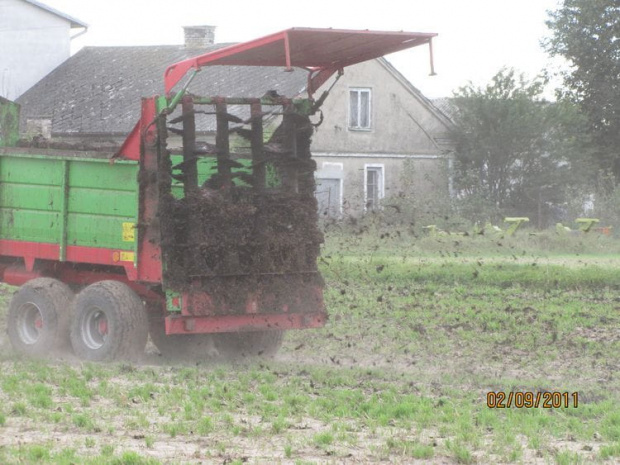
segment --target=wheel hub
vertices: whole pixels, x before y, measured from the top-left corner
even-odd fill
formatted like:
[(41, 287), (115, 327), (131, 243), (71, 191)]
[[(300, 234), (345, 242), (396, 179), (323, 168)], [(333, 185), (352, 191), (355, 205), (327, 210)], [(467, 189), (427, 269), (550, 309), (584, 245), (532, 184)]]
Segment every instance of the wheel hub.
[(96, 307), (93, 307), (87, 311), (83, 319), (81, 327), (82, 337), (84, 342), (89, 348), (94, 350), (99, 349), (105, 344), (107, 339), (109, 330), (107, 316), (102, 310)]
[(22, 305), (19, 310), (19, 314), (17, 324), (17, 331), (20, 338), (23, 343), (29, 345), (33, 345), (38, 341), (43, 328), (43, 320), (41, 312), (38, 306), (34, 302), (29, 302)]

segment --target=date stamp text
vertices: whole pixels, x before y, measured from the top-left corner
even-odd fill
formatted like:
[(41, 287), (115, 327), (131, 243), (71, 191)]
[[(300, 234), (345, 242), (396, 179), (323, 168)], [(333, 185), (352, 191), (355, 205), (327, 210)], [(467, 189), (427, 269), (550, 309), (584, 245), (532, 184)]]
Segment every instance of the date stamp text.
[(548, 391), (538, 392), (527, 391), (523, 392), (494, 392), (492, 391), (487, 393), (487, 407), (499, 409), (510, 408), (572, 408), (578, 408), (579, 402), (579, 397), (578, 392), (561, 392), (557, 391), (553, 392)]

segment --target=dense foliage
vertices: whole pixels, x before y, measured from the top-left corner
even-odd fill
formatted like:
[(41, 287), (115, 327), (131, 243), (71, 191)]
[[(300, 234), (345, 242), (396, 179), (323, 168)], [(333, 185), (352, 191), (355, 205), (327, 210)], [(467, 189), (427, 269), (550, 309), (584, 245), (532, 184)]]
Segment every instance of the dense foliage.
[(529, 82), (511, 70), (503, 69), (493, 77), (491, 83), (481, 89), (469, 84), (456, 92), (453, 101), (457, 108), (454, 135), (456, 145), (455, 186), (463, 216), (483, 221), (498, 219), (504, 216), (529, 216), (540, 228), (560, 219), (567, 199), (583, 177), (584, 172), (582, 138), (577, 136), (581, 131), (581, 119), (575, 108), (567, 103), (548, 103), (542, 97), (544, 83), (539, 80)]
[(594, 154), (601, 168), (612, 171), (616, 178), (620, 178), (620, 2), (616, 0), (564, 0), (557, 10), (550, 13), (550, 18), (547, 24), (552, 34), (545, 44), (547, 51), (556, 56), (561, 56), (568, 60), (570, 67), (563, 75), (565, 88), (563, 96), (578, 104), (587, 116), (595, 150)]

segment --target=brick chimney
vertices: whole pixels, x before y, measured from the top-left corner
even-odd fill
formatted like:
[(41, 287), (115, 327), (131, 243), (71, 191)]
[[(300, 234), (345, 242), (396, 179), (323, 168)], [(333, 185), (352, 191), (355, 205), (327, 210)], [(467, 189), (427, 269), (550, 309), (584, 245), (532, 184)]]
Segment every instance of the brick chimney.
[(204, 25), (200, 26), (185, 26), (184, 31), (185, 43), (184, 41), (185, 48), (192, 49), (204, 49), (215, 43), (215, 30), (216, 26)]

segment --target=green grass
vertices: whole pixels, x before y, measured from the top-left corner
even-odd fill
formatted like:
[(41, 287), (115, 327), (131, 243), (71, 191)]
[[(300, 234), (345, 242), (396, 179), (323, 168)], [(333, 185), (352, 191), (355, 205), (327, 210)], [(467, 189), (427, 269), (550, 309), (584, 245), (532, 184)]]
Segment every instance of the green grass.
[(155, 439), (151, 436), (145, 436), (144, 441), (145, 439), (145, 445), (147, 448), (148, 449), (152, 449), (155, 443)]
[(615, 444), (606, 445), (601, 448), (600, 453), (601, 458), (605, 460), (620, 457), (620, 442), (613, 443)]
[(197, 427), (196, 429), (196, 433), (203, 436), (206, 436), (213, 432), (215, 428), (214, 425), (212, 418), (208, 417), (204, 417), (198, 421)]
[(431, 459), (434, 455), (434, 448), (430, 445), (422, 444), (414, 440), (402, 439), (388, 438), (386, 442), (386, 447), (391, 455), (405, 456), (417, 459)]
[(74, 414), (72, 420), (73, 424), (77, 427), (89, 431), (96, 431), (98, 427), (96, 427), (92, 417), (85, 413), (80, 413), (78, 414)]
[(71, 465), (77, 463), (89, 465), (159, 465), (161, 462), (155, 459), (144, 456), (132, 451), (127, 451), (115, 456), (112, 451), (107, 450), (98, 455), (89, 454), (85, 455), (79, 454), (75, 448), (66, 448), (53, 451), (53, 444), (49, 443), (44, 444), (30, 444), (11, 447), (0, 448), (0, 459), (3, 464), (35, 464), (45, 463), (63, 465)]
[(334, 437), (330, 432), (326, 431), (324, 432), (318, 433), (314, 435), (313, 440), (313, 441), (317, 446), (322, 447), (329, 446), (333, 444), (334, 442)]
[[(36, 433), (35, 443), (19, 445), (16, 441), (0, 449), (0, 463), (104, 463), (267, 462), (284, 458), (302, 463), (338, 461), (403, 462), (422, 460), (452, 463), (520, 463), (537, 456), (546, 463), (593, 463), (620, 459), (620, 382), (616, 374), (620, 366), (619, 266), (618, 245), (607, 238), (560, 238), (557, 243), (547, 236), (504, 238), (380, 238), (367, 235), (329, 238), (321, 267), (327, 283), (325, 298), (331, 317), (325, 329), (289, 332), (279, 359), (226, 364), (163, 365), (152, 357), (143, 365), (48, 362), (0, 357), (0, 427)], [(490, 409), (485, 405), (488, 392), (555, 391), (579, 393), (579, 408), (550, 409)], [(66, 438), (61, 446), (51, 440), (57, 432)], [(11, 294), (10, 287), (0, 288), (0, 300)], [(157, 446), (168, 443), (172, 456)], [(7, 314), (0, 304), (0, 321)]]
[(471, 453), (466, 446), (457, 441), (453, 442), (449, 440), (446, 445), (448, 450), (452, 453), (452, 457), (457, 463), (462, 464), (468, 464), (473, 463), (474, 459)]

